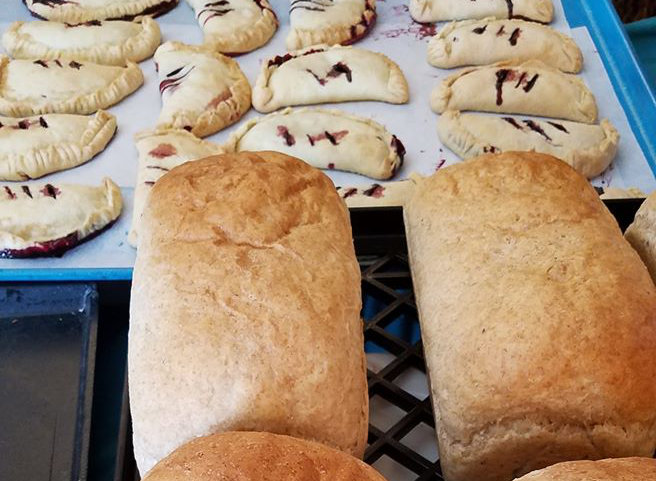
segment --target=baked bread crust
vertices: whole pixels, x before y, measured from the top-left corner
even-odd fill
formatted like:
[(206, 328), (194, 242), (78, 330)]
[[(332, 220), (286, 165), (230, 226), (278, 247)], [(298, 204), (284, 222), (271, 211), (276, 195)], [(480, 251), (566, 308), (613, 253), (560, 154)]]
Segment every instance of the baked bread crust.
[(133, 419), (135, 454), (140, 472), (145, 473), (160, 459), (184, 442), (201, 435), (232, 430), (265, 431), (312, 439), (362, 457), (367, 440), (368, 402), (361, 316), (360, 271), (355, 256), (348, 213), (328, 177), (297, 159), (273, 152), (248, 153), (212, 157), (180, 165), (160, 179), (150, 193), (143, 215), (132, 288), (129, 345), (130, 402)]
[(105, 178), (100, 186), (88, 186), (73, 184), (55, 184), (5, 185), (0, 187), (0, 257), (18, 258), (27, 257), (60, 256), (69, 249), (98, 234), (114, 222), (120, 214), (122, 207), (122, 199), (120, 189), (110, 178)]
[[(109, 65), (126, 66), (126, 61), (139, 62), (150, 57), (160, 43), (161, 35), (158, 23), (150, 17), (146, 16), (139, 22), (100, 21), (73, 25), (63, 23), (35, 21), (31, 22), (14, 22), (2, 37), (3, 46), (13, 58), (54, 60), (63, 58)], [(59, 47), (67, 38), (69, 43), (68, 49)], [(80, 39), (84, 40), (85, 46), (79, 46)]]
[(75, 167), (86, 162), (102, 151), (114, 136), (117, 127), (115, 117), (102, 109), (93, 116), (84, 116), (65, 114), (54, 114), (25, 118), (12, 118), (0, 117), (0, 180), (21, 181), (38, 178), (51, 173)]
[(610, 459), (598, 461), (576, 461), (558, 464), (545, 469), (531, 473), (516, 481), (656, 481), (656, 460), (651, 458), (624, 458), (622, 459)]
[(72, 2), (65, 0), (22, 0), (33, 16), (41, 19), (76, 24), (96, 20), (130, 20), (145, 15), (156, 17), (170, 11), (178, 4), (178, 0), (106, 0), (100, 5), (83, 5), (89, 0), (76, 0)]
[(162, 95), (162, 110), (158, 120), (157, 129), (187, 129), (200, 138), (215, 133), (236, 122), (251, 108), (251, 87), (246, 77), (235, 60), (220, 53), (209, 50), (206, 46), (196, 46), (170, 41), (160, 46), (155, 53), (154, 58), (159, 67), (160, 91)]
[[(275, 13), (267, 0), (231, 0), (225, 5), (212, 6), (217, 2), (202, 0), (187, 0), (194, 10), (197, 19), (204, 33), (204, 44), (210, 49), (227, 54), (237, 54), (249, 52), (266, 44), (275, 33), (278, 27), (278, 21)], [(252, 19), (255, 12), (257, 12), (255, 21)]]
[(196, 439), (182, 446), (164, 459), (147, 474), (143, 481), (215, 481), (219, 479), (238, 479), (242, 481), (305, 481), (309, 480), (322, 481), (386, 481), (373, 467), (349, 455), (320, 444), (287, 436), (268, 433), (248, 432), (228, 432)]
[(459, 0), (410, 0), (409, 9), (412, 18), (418, 22), (434, 22), (439, 21), (473, 19), (491, 17), (503, 19), (508, 18), (518, 18), (543, 23), (549, 23), (553, 20), (554, 8), (551, 0), (491, 0), (481, 1), (473, 0), (466, 2)]
[(227, 152), (271, 150), (295, 156), (317, 168), (353, 172), (376, 179), (386, 180), (394, 177), (403, 164), (405, 149), (400, 140), (386, 130), (384, 126), (370, 119), (347, 114), (338, 110), (315, 109), (306, 108), (295, 110), (288, 108), (281, 111), (247, 121), (232, 135), (224, 146)]
[[(0, 55), (0, 114), (19, 117), (49, 113), (90, 114), (114, 105), (139, 88), (143, 83), (144, 78), (141, 70), (137, 64), (128, 62), (126, 67), (119, 67), (72, 61), (46, 60), (10, 60), (6, 55)], [(78, 87), (76, 94), (71, 95), (70, 84)]]
[(467, 159), (476, 157), (485, 153), (499, 153), (513, 151), (530, 151), (552, 155), (566, 162), (581, 174), (592, 179), (604, 172), (616, 157), (620, 137), (618, 132), (608, 120), (603, 120), (600, 125), (594, 125), (564, 121), (530, 120), (514, 116), (498, 117), (452, 111), (446, 111), (439, 117), (437, 127), (438, 136), (447, 147), (462, 158)]
[(407, 103), (409, 97), (407, 80), (398, 65), (383, 54), (354, 47), (318, 45), (263, 61), (253, 92), (252, 100), (254, 108), (261, 112), (266, 113), (288, 106), (363, 100), (374, 100), (397, 104)]
[(628, 228), (625, 234), (625, 237), (637, 252), (647, 267), (652, 277), (656, 281), (656, 193), (652, 193), (645, 201), (638, 211), (633, 222)]
[(443, 169), (419, 184), (404, 210), (414, 288), (419, 311), (443, 471), (448, 481), (507, 481), (531, 471), (565, 460), (652, 455), (656, 447), (656, 362), (653, 353), (656, 342), (656, 289), (639, 257), (624, 240), (617, 223), (588, 182), (560, 160), (545, 155), (525, 153), (489, 155)]
[(522, 63), (513, 61), (496, 63), (488, 66), (467, 68), (447, 78), (434, 88), (431, 94), (431, 107), (437, 114), (449, 110), (469, 110), (502, 113), (533, 115), (590, 123), (596, 123), (598, 112), (595, 97), (580, 77), (564, 73), (537, 60), (531, 60)]
[(376, 13), (375, 0), (335, 0), (329, 4), (322, 3), (319, 8), (308, 0), (292, 0), (290, 11), (290, 31), (286, 39), (286, 45), (288, 50), (292, 51), (315, 45), (325, 44), (330, 45), (348, 45), (354, 43), (367, 35), (376, 22)]
[(138, 161), (137, 180), (134, 192), (134, 197), (132, 223), (127, 242), (132, 246), (136, 248), (141, 217), (147, 197), (155, 183), (167, 172), (185, 162), (223, 153), (223, 148), (219, 145), (198, 138), (188, 131), (181, 129), (161, 129), (138, 132), (135, 136), (135, 143), (138, 153)]
[(519, 61), (527, 61), (531, 59), (537, 59), (550, 66), (569, 73), (580, 73), (583, 63), (582, 52), (572, 38), (548, 26), (533, 22), (515, 19), (501, 19), (487, 18), (482, 20), (468, 20), (450, 23), (442, 28), (429, 42), (427, 56), (429, 64), (441, 68), (450, 68), (474, 65), (487, 65), (492, 63), (512, 60)]

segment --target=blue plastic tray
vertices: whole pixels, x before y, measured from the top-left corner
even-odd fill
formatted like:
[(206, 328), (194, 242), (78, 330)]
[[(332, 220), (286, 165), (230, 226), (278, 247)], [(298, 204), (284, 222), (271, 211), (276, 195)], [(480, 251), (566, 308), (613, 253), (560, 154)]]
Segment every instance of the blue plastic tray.
[[(656, 98), (642, 69), (640, 63), (626, 32), (610, 0), (562, 0), (568, 22), (572, 28), (587, 27), (608, 73), (616, 93), (628, 119), (630, 125), (645, 155), (652, 171), (656, 176)], [(93, 281), (132, 280), (132, 268), (90, 269), (72, 269), (10, 269), (0, 270), (0, 281)]]

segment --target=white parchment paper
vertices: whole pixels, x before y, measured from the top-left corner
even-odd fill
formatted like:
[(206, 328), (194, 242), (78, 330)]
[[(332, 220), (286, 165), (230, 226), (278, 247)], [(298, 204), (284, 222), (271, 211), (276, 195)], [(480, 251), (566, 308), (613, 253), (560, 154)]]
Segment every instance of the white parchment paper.
[[(410, 84), (410, 103), (401, 106), (374, 102), (359, 102), (324, 105), (358, 115), (367, 116), (383, 124), (404, 143), (407, 151), (405, 163), (396, 180), (405, 178), (412, 172), (429, 175), (437, 169), (459, 161), (455, 155), (441, 145), (436, 133), (437, 115), (430, 110), (428, 98), (433, 87), (452, 72), (431, 67), (426, 60), (426, 46), (435, 29), (412, 22), (406, 6), (408, 0), (379, 0), (377, 4), (378, 20), (374, 30), (355, 46), (384, 53), (400, 65)], [(141, 89), (110, 110), (117, 117), (119, 128), (117, 135), (105, 151), (83, 166), (48, 176), (40, 180), (52, 183), (74, 182), (98, 185), (103, 177), (109, 176), (123, 188), (125, 207), (122, 216), (112, 228), (97, 238), (69, 252), (60, 259), (0, 260), (0, 278), (15, 278), (15, 273), (11, 274), (5, 270), (22, 269), (129, 268), (133, 266), (135, 251), (125, 242), (131, 221), (132, 195), (136, 177), (137, 157), (132, 138), (135, 132), (154, 127), (160, 108), (158, 84), (153, 61), (149, 59), (141, 63), (146, 82)], [(656, 181), (632, 132), (593, 42), (585, 28), (569, 29), (560, 0), (554, 0), (557, 16), (552, 26), (573, 36), (582, 49), (585, 60), (583, 76), (597, 98), (601, 118), (609, 118), (618, 129), (622, 137), (619, 154), (611, 169), (592, 183), (596, 185), (619, 187), (637, 187), (646, 192), (656, 189)], [(280, 28), (270, 43), (257, 51), (238, 57), (238, 62), (253, 85), (262, 60), (286, 52), (284, 41), (289, 29), (286, 0), (273, 0), (272, 4), (280, 20)], [(159, 18), (164, 40), (178, 40), (193, 44), (202, 42), (202, 35), (190, 7), (182, 0), (180, 5), (167, 15)], [(11, 21), (32, 19), (20, 1), (0, 0), (0, 30), (4, 31)], [(358, 175), (331, 171), (329, 175), (338, 186), (367, 183), (369, 179)], [(222, 144), (238, 124), (208, 138)], [(251, 110), (244, 120), (261, 114)]]

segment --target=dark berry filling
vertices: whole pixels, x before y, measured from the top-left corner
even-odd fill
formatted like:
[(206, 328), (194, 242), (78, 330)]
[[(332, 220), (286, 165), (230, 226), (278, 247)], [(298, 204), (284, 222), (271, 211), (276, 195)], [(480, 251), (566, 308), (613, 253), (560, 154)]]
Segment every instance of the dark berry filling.
[(205, 3), (204, 8), (199, 11), (197, 15), (198, 20), (203, 14), (209, 13), (202, 23), (203, 26), (210, 20), (215, 17), (219, 17), (224, 15), (234, 10), (233, 8), (227, 8), (221, 9), (220, 7), (229, 5), (229, 0), (219, 0)]
[(66, 28), (81, 27), (97, 26), (101, 26), (102, 22), (98, 20), (91, 20), (86, 22), (75, 24), (73, 24), (65, 23)]
[(61, 194), (61, 191), (57, 188), (50, 184), (46, 184), (40, 191), (43, 195), (47, 197), (51, 197), (56, 200), (57, 196)]
[(494, 146), (485, 146), (483, 150), (485, 154), (486, 153), (496, 153), (500, 150), (496, 147)]
[(194, 70), (195, 66), (191, 66), (189, 70), (183, 74), (176, 77), (174, 76), (181, 72), (186, 66), (182, 66), (166, 75), (167, 78), (161, 82), (159, 86), (160, 94), (162, 94), (167, 90), (171, 89), (173, 92), (180, 85), (184, 78), (185, 78)]
[(47, 62), (43, 60), (35, 60), (33, 63), (41, 66), (45, 68), (49, 68)]
[(344, 138), (349, 132), (348, 130), (344, 130), (331, 133), (327, 131), (321, 133), (313, 136), (308, 134), (306, 135), (311, 145), (314, 146), (316, 142), (327, 139), (333, 145), (338, 145), (340, 140)]
[(512, 125), (516, 128), (520, 130), (523, 130), (523, 128), (514, 118), (510, 117), (504, 117), (503, 120), (504, 120)]
[(277, 126), (277, 136), (279, 136), (283, 138), (284, 139), (287, 146), (293, 146), (296, 142), (294, 137), (293, 136), (285, 126), (281, 125)]
[(29, 187), (24, 185), (25, 186), (21, 186), (22, 191), (30, 198), (33, 198), (32, 194)]
[(75, 61), (71, 61), (68, 66), (77, 70), (79, 70), (82, 66), (82, 64)]
[(349, 189), (345, 191), (342, 197), (345, 199), (354, 195), (357, 193), (357, 189), (355, 188), (349, 188)]
[(535, 122), (531, 120), (525, 120), (524, 122), (530, 129), (544, 137), (547, 141), (551, 141), (552, 140), (540, 126)]
[(569, 134), (569, 131), (561, 124), (549, 121), (547, 123), (551, 125), (555, 128), (565, 133)]
[(16, 199), (16, 195), (8, 186), (4, 186), (4, 189), (9, 199)]
[(352, 80), (352, 72), (350, 68), (346, 65), (341, 62), (336, 63), (338, 64), (333, 65), (326, 75), (326, 78), (322, 78), (320, 77), (310, 69), (306, 69), (306, 72), (310, 73), (320, 85), (325, 86), (329, 78), (336, 78), (341, 75), (345, 75), (348, 82), (350, 83)]
[(48, 128), (49, 127), (46, 121), (43, 117), (39, 117), (39, 122), (40, 126), (44, 128)]
[(311, 49), (299, 55), (293, 55), (289, 53), (282, 56), (277, 56), (270, 60), (267, 65), (269, 67), (275, 66), (279, 66), (286, 62), (290, 60), (301, 56), (305, 56), (325, 51), (324, 49)]
[(379, 184), (373, 184), (371, 188), (364, 191), (363, 195), (370, 197), (377, 198), (381, 198), (385, 189), (384, 187)]
[(484, 25), (486, 26), (476, 28), (472, 30), (474, 34), (482, 35), (487, 29), (488, 25)]
[(512, 46), (516, 46), (519, 38), (522, 32), (520, 28), (516, 28), (513, 32), (510, 37), (509, 42)]
[(499, 36), (503, 35), (505, 32), (505, 25), (502, 25), (498, 31), (497, 31), (496, 35)]

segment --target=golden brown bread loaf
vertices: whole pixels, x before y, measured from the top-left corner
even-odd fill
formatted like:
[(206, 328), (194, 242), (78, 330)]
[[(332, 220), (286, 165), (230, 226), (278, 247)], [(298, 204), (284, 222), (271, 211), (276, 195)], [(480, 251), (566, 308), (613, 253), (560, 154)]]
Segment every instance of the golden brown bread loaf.
[(256, 432), (226, 432), (196, 439), (180, 447), (156, 465), (145, 477), (142, 481), (213, 481), (224, 480), (257, 481), (384, 481), (386, 480), (373, 468), (352, 456), (320, 444), (287, 436)]
[(164, 176), (153, 188), (145, 209), (133, 281), (129, 341), (129, 379), (135, 454), (141, 474), (178, 446), (194, 437), (229, 430), (267, 431), (320, 441), (361, 457), (367, 439), (368, 403), (361, 317), (360, 272), (354, 251), (348, 214), (328, 177), (301, 161), (275, 152), (222, 155), (184, 164)]
[(656, 288), (636, 253), (623, 238), (618, 225), (587, 181), (564, 163), (550, 156), (526, 153), (511, 153), (487, 156), (444, 169), (419, 184), (404, 210), (411, 266), (432, 393), (443, 472), (448, 481), (506, 481), (536, 469), (567, 460), (652, 455), (656, 444)]
[(638, 253), (650, 272), (652, 279), (656, 280), (656, 193), (652, 193), (642, 205), (637, 213), (633, 223), (629, 227), (625, 233), (625, 237)]
[(577, 461), (561, 463), (542, 470), (531, 473), (516, 481), (656, 481), (656, 460), (651, 458), (623, 458), (621, 459), (610, 459), (599, 461)]

